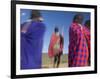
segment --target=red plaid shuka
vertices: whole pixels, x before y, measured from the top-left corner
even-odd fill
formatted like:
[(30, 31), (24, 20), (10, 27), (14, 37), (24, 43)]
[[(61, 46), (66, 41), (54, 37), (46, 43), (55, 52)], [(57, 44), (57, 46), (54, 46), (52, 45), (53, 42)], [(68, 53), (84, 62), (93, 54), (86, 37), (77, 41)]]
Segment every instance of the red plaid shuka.
[(62, 54), (63, 52), (63, 46), (64, 40), (62, 35), (57, 36), (54, 32), (51, 37), (49, 47), (48, 51), (48, 55), (50, 58), (54, 57), (55, 53), (54, 48), (54, 46), (59, 39), (60, 45), (60, 47), (58, 51), (58, 54)]
[(90, 37), (91, 39), (90, 34), (90, 30), (85, 26), (84, 25), (83, 30), (86, 40), (88, 47), (89, 53), (89, 57), (88, 61), (89, 63), (88, 64), (90, 65), (90, 51), (91, 53), (90, 48), (90, 41), (91, 41)]
[(57, 36), (54, 32), (51, 37), (49, 47), (48, 51), (48, 55), (50, 58), (54, 57), (55, 53), (54, 50), (54, 46), (56, 43), (60, 38), (61, 37)]
[(74, 23), (73, 22), (69, 30), (69, 48), (68, 61), (69, 67), (77, 67), (88, 66), (88, 59), (89, 55), (88, 48), (84, 34), (84, 33), (82, 29), (79, 25), (80, 24)]

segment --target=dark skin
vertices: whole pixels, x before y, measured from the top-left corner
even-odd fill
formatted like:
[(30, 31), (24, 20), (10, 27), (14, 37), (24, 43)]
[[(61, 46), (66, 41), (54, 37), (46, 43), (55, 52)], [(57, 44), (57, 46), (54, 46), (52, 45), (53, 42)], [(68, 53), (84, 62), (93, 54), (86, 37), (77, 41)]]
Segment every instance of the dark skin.
[[(54, 62), (53, 67), (56, 68), (54, 67), (58, 68), (60, 64), (61, 56), (63, 52), (64, 51), (59, 51), (59, 53), (54, 56)], [(63, 46), (64, 41), (63, 37), (60, 35), (60, 44), (62, 44)]]
[(32, 10), (30, 19), (32, 19), (34, 21), (38, 22), (42, 22), (43, 20), (42, 16), (41, 15), (40, 11), (36, 10)]
[(41, 17), (36, 17), (38, 18), (34, 18), (31, 20), (38, 22), (42, 22), (43, 20), (43, 18)]
[(90, 20), (87, 20), (84, 25), (90, 30)]
[(73, 22), (80, 24), (82, 24), (83, 20), (83, 18), (82, 14), (78, 14), (74, 16)]
[[(56, 67), (58, 67), (60, 62), (60, 57), (57, 53), (54, 57), (53, 65), (54, 69)], [(55, 34), (59, 32), (59, 30), (56, 26), (54, 30)], [(56, 65), (57, 62), (57, 66)]]
[[(54, 67), (58, 68), (59, 67), (61, 55), (59, 54), (58, 54), (54, 56), (54, 63), (53, 67), (56, 68)], [(57, 66), (56, 64), (57, 62)], [(55, 65), (56, 65), (56, 66), (55, 67)]]

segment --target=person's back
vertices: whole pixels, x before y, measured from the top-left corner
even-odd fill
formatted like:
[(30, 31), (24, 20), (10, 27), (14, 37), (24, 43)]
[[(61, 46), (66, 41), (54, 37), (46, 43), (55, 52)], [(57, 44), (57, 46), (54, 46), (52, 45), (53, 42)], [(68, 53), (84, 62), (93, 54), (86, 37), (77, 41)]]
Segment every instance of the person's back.
[(91, 39), (90, 26), (90, 20), (87, 20), (84, 25), (83, 31), (84, 33), (85, 39), (86, 37), (86, 42), (88, 47), (89, 53), (89, 55), (88, 62), (89, 60), (88, 64), (90, 67), (91, 60), (90, 62), (91, 56), (90, 57), (91, 53), (90, 49), (91, 45)]
[(22, 32), (21, 35), (21, 69), (28, 69), (37, 68), (41, 68), (41, 62), (42, 58), (41, 60), (42, 53), (41, 50), (42, 52), (43, 38), (45, 30), (45, 25), (41, 22), (33, 22), (35, 21), (31, 22), (31, 23), (28, 27), (27, 32), (23, 34)]
[(64, 42), (64, 38), (60, 33), (60, 53), (63, 54), (63, 48)]
[(30, 21), (23, 23), (21, 27), (22, 27), (21, 30), (21, 69), (34, 69), (41, 68), (42, 62), (42, 53), (43, 41), (45, 29), (45, 26), (41, 20), (41, 17), (39, 11), (32, 11), (32, 17)]
[(70, 27), (69, 30), (69, 48), (68, 63), (69, 67), (79, 67), (88, 66), (88, 56), (89, 58), (88, 50), (85, 37), (84, 36), (83, 29), (82, 31), (83, 28), (82, 23), (83, 19), (82, 21), (82, 15), (76, 15), (75, 17), (74, 15), (74, 19), (73, 22)]

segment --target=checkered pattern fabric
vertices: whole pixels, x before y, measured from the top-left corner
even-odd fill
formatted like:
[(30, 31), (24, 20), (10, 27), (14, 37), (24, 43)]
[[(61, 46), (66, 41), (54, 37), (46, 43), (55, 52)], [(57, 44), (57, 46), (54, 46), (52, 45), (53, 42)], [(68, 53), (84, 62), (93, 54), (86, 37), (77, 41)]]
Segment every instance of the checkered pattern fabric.
[(72, 23), (72, 24), (69, 30), (69, 48), (68, 61), (69, 67), (78, 67), (87, 66), (88, 64), (88, 59), (89, 55), (88, 52), (88, 48), (84, 34), (84, 33), (81, 27), (76, 23)]
[(90, 37), (90, 30), (86, 27), (84, 25), (83, 31), (88, 45), (88, 49), (90, 53), (90, 40), (91, 42)]
[(91, 60), (90, 62), (91, 55), (90, 57), (91, 54), (89, 53), (91, 52), (90, 47), (91, 46), (90, 43), (91, 39), (89, 38), (91, 38), (90, 34), (90, 30), (88, 28), (84, 26), (83, 29), (83, 30), (86, 40), (88, 46), (89, 56), (88, 62), (90, 63), (88, 63), (90, 67)]

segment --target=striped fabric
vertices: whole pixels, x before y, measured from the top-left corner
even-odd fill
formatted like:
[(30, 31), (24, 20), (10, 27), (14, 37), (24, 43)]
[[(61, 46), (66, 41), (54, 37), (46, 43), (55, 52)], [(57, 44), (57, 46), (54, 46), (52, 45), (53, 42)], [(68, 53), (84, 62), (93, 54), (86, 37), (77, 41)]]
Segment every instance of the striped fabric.
[(69, 67), (78, 67), (87, 66), (88, 65), (88, 61), (89, 53), (88, 48), (84, 34), (83, 29), (76, 23), (72, 23), (72, 24), (69, 30), (69, 52), (68, 59)]
[(89, 53), (89, 57), (88, 62), (89, 60), (89, 66), (90, 64), (90, 51), (91, 53), (90, 48), (90, 40), (91, 42), (90, 35), (90, 31), (87, 27), (83, 27), (83, 31), (85, 36), (88, 47)]

